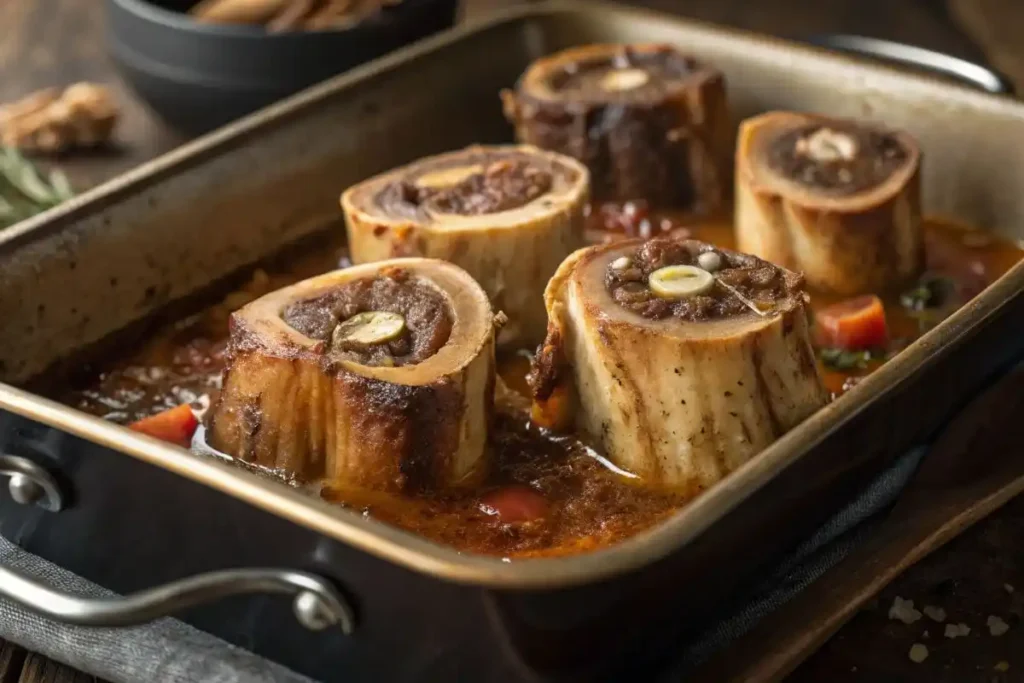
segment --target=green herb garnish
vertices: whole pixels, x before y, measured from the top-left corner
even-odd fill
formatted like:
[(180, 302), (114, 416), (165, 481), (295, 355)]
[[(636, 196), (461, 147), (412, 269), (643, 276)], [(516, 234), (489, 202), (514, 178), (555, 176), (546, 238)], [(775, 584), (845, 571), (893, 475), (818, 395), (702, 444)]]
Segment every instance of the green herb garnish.
[(35, 166), (15, 149), (8, 147), (0, 147), (0, 229), (7, 227), (57, 205), (72, 197), (74, 193), (65, 175), (57, 170), (51, 172), (45, 179)]
[(950, 278), (933, 274), (925, 274), (921, 278), (917, 286), (901, 295), (900, 302), (910, 315), (917, 320), (920, 333), (925, 333), (937, 325), (955, 308), (957, 290), (956, 283)]
[(819, 351), (819, 356), (822, 362), (829, 368), (834, 370), (843, 371), (858, 369), (866, 369), (870, 361), (874, 359), (874, 355), (872, 351), (868, 350), (859, 350), (855, 351), (839, 348), (824, 348)]
[(931, 274), (925, 274), (914, 288), (903, 293), (900, 297), (900, 302), (902, 306), (910, 311), (915, 312), (931, 309), (939, 308), (949, 303), (955, 292), (955, 283), (949, 278)]

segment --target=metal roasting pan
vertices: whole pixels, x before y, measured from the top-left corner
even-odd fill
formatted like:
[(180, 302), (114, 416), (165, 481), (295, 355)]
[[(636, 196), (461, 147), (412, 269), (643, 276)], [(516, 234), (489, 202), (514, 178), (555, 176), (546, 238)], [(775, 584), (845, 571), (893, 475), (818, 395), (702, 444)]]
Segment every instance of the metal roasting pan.
[[(66, 622), (100, 625), (133, 624), (175, 611), (192, 624), (309, 675), (328, 681), (463, 681), (604, 680), (647, 672), (703, 625), (709, 613), (831, 513), (900, 452), (922, 441), (1019, 352), (1024, 331), (1024, 265), (1018, 265), (976, 299), (853, 390), (799, 426), (666, 523), (612, 548), (583, 556), (511, 562), (463, 554), (314, 499), (277, 481), (148, 438), (20, 389), (49, 367), (309, 234), (342, 229), (337, 202), (341, 189), (372, 174), (426, 155), (474, 143), (510, 140), (497, 97), (538, 56), (573, 45), (598, 41), (667, 41), (724, 69), (736, 119), (778, 107), (873, 119), (912, 131), (925, 148), (924, 195), (927, 211), (1024, 239), (1024, 104), (939, 78), (916, 75), (816, 48), (651, 13), (590, 2), (560, 2), (522, 8), (431, 38), (332, 80), (216, 132), (0, 234), (0, 380), (0, 473), (10, 476), (10, 494), (0, 500), (0, 534), (30, 551), (126, 596), (125, 600), (87, 601), (57, 594), (30, 578), (0, 567), (0, 594)], [(940, 68), (995, 90), (999, 78), (980, 67), (902, 47), (893, 56)], [(838, 48), (866, 49), (848, 40)]]

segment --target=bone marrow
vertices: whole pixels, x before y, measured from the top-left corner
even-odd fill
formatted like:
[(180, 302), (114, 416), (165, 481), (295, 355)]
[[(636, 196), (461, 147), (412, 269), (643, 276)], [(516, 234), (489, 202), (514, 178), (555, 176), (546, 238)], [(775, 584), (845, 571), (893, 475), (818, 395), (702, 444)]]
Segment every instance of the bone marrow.
[(907, 133), (885, 130), (857, 122), (786, 112), (774, 112), (747, 120), (741, 125), (736, 156), (736, 203), (735, 226), (739, 249), (805, 274), (811, 288), (842, 295), (896, 290), (919, 275), (925, 263), (920, 201), (920, 152), (917, 144)]
[(514, 126), (519, 141), (573, 156), (589, 166), (594, 197), (598, 199), (617, 201), (642, 199), (656, 205), (702, 211), (713, 210), (722, 203), (730, 182), (733, 133), (727, 109), (724, 79), (720, 72), (685, 55), (666, 45), (593, 45), (571, 49), (537, 61), (523, 74), (515, 90), (501, 93), (506, 117)]
[(337, 486), (403, 493), (459, 487), (475, 481), (485, 468), (484, 454), (494, 388), (494, 316), (485, 293), (466, 272), (451, 264), (431, 259), (410, 258), (357, 266), (319, 276), (268, 294), (235, 312), (231, 317), (230, 361), (224, 374), (222, 393), (210, 412), (207, 431), (211, 446), (240, 459), (284, 472), (306, 481), (325, 479)]
[[(569, 403), (577, 429), (602, 450), (611, 461), (653, 485), (703, 489), (724, 477), (824, 404), (827, 400), (812, 350), (803, 277), (755, 257), (714, 247), (700, 241), (663, 237), (647, 241), (631, 240), (581, 249), (564, 262), (546, 290), (545, 301), (551, 321), (547, 340), (533, 362), (529, 381), (540, 413), (552, 399)], [(565, 400), (566, 387), (571, 387), (572, 401)]]
[(525, 146), (474, 147), (426, 158), (350, 188), (342, 196), (352, 260), (360, 264), (404, 256), (422, 256), (454, 262), (476, 278), (497, 309), (509, 318), (499, 337), (502, 345), (534, 344), (543, 337), (546, 323), (542, 294), (543, 285), (566, 256), (584, 244), (584, 207), (588, 198), (589, 175), (585, 167), (568, 157)]
[(753, 312), (760, 314), (783, 308), (793, 308), (802, 296), (802, 277), (747, 254), (717, 249), (707, 244), (691, 240), (655, 239), (641, 244), (628, 255), (618, 256), (607, 265), (605, 279), (610, 295), (618, 305), (650, 320), (675, 319), (692, 322), (718, 320)]
[(401, 366), (422, 362), (437, 352), (447, 341), (451, 334), (452, 320), (448, 302), (442, 293), (414, 277), (410, 270), (402, 268), (384, 269), (375, 277), (352, 280), (315, 298), (298, 300), (286, 306), (281, 315), (282, 320), (295, 330), (308, 337), (325, 343), (327, 352), (335, 359), (343, 359), (370, 366)]

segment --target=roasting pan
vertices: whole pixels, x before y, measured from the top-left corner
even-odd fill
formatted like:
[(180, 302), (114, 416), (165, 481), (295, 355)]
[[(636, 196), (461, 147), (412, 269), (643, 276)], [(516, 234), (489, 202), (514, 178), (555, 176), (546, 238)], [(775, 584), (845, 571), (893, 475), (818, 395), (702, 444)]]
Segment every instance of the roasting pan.
[(736, 119), (778, 107), (876, 120), (912, 131), (926, 150), (923, 181), (926, 213), (950, 216), (1016, 238), (1024, 235), (1024, 104), (931, 77), (917, 76), (814, 48), (633, 9), (595, 3), (560, 2), (517, 9), (427, 40), (318, 86), (184, 147), (0, 235), (0, 437), (0, 472), (10, 477), (10, 494), (0, 501), (0, 533), (30, 551), (128, 597), (99, 603), (58, 595), (28, 578), (0, 567), (0, 594), (67, 622), (108, 625), (136, 623), (174, 611), (198, 627), (324, 681), (470, 681), (603, 680), (647, 673), (704, 624), (716, 606), (827, 517), (895, 456), (922, 441), (1020, 351), (1024, 330), (1024, 265), (1018, 265), (970, 304), (664, 524), (609, 549), (576, 557), (514, 561), (466, 555), (314, 499), (284, 484), (157, 441), (52, 402), (24, 388), (53, 365), (118, 337), (118, 333), (306, 236), (342, 228), (337, 201), (343, 187), (420, 156), (466, 145), (510, 141), (497, 96), (538, 56), (573, 45), (598, 41), (663, 41), (680, 45), (724, 70)]

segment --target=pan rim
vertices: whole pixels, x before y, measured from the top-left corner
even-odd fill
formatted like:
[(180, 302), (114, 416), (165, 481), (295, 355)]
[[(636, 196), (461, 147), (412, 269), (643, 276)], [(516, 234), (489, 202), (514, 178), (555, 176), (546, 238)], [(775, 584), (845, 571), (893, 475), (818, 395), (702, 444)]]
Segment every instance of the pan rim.
[[(648, 530), (601, 550), (579, 555), (506, 561), (496, 557), (466, 554), (406, 531), (369, 519), (233, 465), (197, 455), (12, 386), (0, 383), (0, 408), (165, 469), (399, 566), (455, 583), (510, 590), (563, 588), (602, 580), (647, 566), (683, 548), (843, 425), (938, 360), (1024, 290), (1024, 262), (1020, 262), (973, 300), (846, 394), (808, 418), (761, 453), (665, 521)], [(126, 197), (284, 123), (330, 94), (400, 66), (470, 36), (507, 23), (559, 14), (594, 13), (648, 17), (778, 49), (789, 54), (804, 54), (817, 60), (910, 83), (926, 83), (961, 100), (1024, 119), (1024, 103), (882, 66), (781, 39), (667, 15), (654, 11), (579, 0), (557, 0), (540, 5), (509, 9), (431, 37), (334, 78), (200, 138), (101, 185), (64, 204), (0, 233), (0, 256), (22, 244), (59, 232), (73, 223)]]

